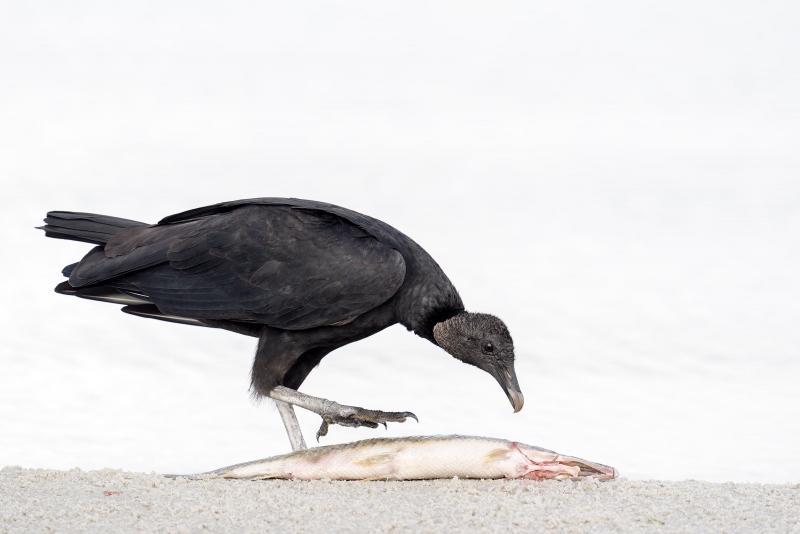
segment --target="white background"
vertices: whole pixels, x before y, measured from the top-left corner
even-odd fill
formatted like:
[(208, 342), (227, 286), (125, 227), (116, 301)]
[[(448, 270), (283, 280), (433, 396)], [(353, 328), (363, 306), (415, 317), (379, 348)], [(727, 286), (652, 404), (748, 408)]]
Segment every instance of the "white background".
[[(81, 258), (89, 245), (46, 239), (34, 228), (48, 210), (88, 211), (153, 222), (170, 213), (225, 200), (263, 196), (290, 196), (328, 201), (380, 218), (412, 236), (436, 258), (459, 289), (469, 310), (494, 313), (506, 321), (514, 338), (525, 409), (516, 416), (495, 381), (397, 326), (329, 355), (301, 388), (308, 393), (371, 408), (415, 411), (421, 420), (378, 430), (333, 428), (323, 444), (376, 436), (459, 433), (510, 438), (616, 466), (628, 478), (800, 482), (800, 14), (797, 2), (631, 2), (432, 3), (428, 2), (3, 2), (0, 6), (0, 175), (2, 179), (2, 347), (0, 355), (0, 466), (195, 472), (288, 451), (288, 442), (274, 406), (251, 402), (248, 387), (254, 341), (234, 334), (145, 320), (120, 313), (117, 307), (53, 294), (62, 267)], [(319, 419), (304, 411), (299, 417), (310, 442)]]

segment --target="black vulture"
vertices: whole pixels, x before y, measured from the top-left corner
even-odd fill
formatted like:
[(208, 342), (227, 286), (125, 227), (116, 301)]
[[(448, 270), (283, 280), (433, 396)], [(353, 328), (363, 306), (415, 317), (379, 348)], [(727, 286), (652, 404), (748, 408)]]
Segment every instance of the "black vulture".
[(498, 381), (517, 412), (524, 404), (515, 372), (513, 342), (503, 321), (492, 315), (467, 312), (455, 287), (431, 256), (407, 236), (380, 220), (331, 204), (300, 199), (258, 198), (217, 204), (170, 215), (154, 225), (103, 215), (60, 211), (48, 212), (43, 229), (48, 236), (97, 244), (80, 262), (65, 267), (62, 273), (69, 279), (55, 287), (58, 293), (125, 305), (122, 311), (139, 316), (192, 325), (219, 328), (259, 338), (251, 375), (251, 388), (254, 396), (275, 398), (294, 449), (306, 448), (291, 405), (310, 409), (324, 419), (316, 438), (327, 433), (328, 424), (372, 427), (417, 416), (409, 412), (385, 412), (348, 406), (297, 392), (310, 371), (331, 351), (376, 333), (396, 323), (435, 344), (458, 359), (486, 371)]

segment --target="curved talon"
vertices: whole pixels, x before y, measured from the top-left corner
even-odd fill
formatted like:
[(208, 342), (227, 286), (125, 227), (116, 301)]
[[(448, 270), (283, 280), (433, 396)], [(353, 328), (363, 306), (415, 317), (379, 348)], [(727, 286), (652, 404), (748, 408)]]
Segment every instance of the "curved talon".
[(324, 436), (327, 435), (328, 431), (328, 427), (329, 425), (323, 416), (323, 420), (321, 425), (319, 429), (316, 434), (316, 439), (319, 444), (319, 440), (320, 436)]

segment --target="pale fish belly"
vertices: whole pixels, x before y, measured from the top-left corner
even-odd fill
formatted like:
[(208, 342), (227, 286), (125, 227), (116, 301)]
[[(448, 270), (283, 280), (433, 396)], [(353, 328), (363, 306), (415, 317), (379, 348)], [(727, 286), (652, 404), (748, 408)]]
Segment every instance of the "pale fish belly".
[(217, 476), (227, 478), (266, 479), (274, 478), (307, 480), (318, 479), (345, 480), (413, 480), (446, 478), (507, 479), (522, 478), (539, 480), (544, 479), (576, 479), (589, 476), (607, 481), (619, 475), (614, 468), (557, 453), (537, 447), (499, 439), (462, 436), (435, 436), (437, 437), (381, 438), (344, 444), (319, 447), (284, 455), (231, 466), (197, 476)]

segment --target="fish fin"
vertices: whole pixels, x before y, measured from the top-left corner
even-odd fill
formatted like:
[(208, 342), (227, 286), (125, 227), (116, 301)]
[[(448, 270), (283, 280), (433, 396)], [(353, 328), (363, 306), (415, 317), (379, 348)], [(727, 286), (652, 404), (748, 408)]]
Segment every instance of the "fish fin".
[(254, 480), (284, 479), (291, 478), (291, 474), (287, 474), (279, 472), (270, 472), (260, 473), (250, 476), (244, 476), (238, 475), (233, 471), (224, 470), (223, 472), (215, 471), (204, 473), (197, 476), (210, 475), (227, 479)]
[(360, 479), (360, 481), (381, 481), (400, 480), (404, 480), (397, 475), (393, 474), (389, 474), (387, 475), (377, 476)]
[(266, 474), (261, 474), (250, 477), (242, 477), (242, 479), (249, 480), (262, 480), (283, 479), (293, 478), (289, 477), (283, 474), (273, 473), (268, 473)]
[(499, 448), (491, 451), (485, 454), (483, 458), (484, 463), (487, 463), (500, 460), (503, 460), (507, 458), (509, 453), (509, 449), (505, 448)]
[(371, 466), (381, 464), (390, 461), (393, 454), (391, 453), (384, 453), (386, 454), (381, 454), (370, 456), (362, 460), (355, 462), (356, 465), (365, 466)]

